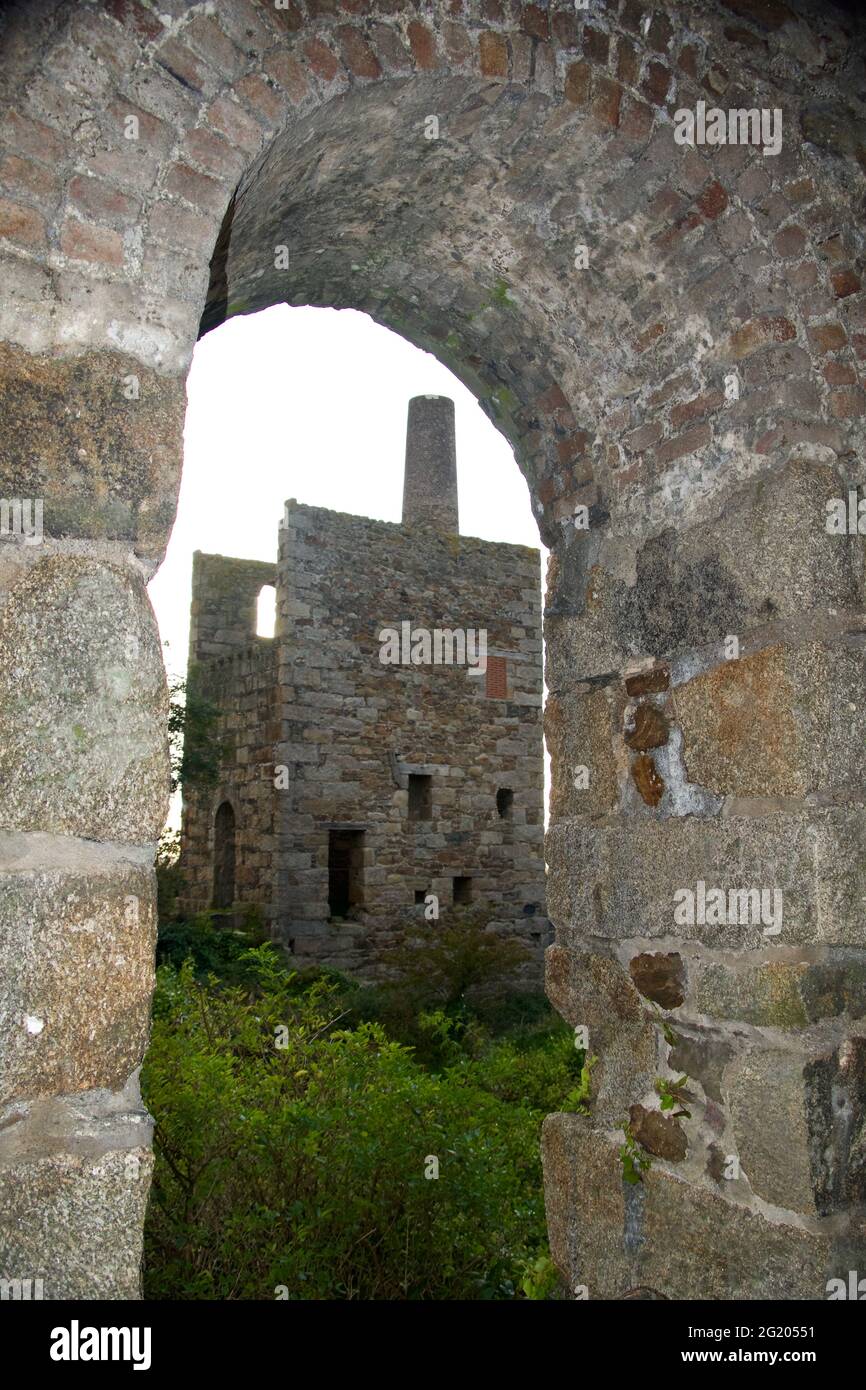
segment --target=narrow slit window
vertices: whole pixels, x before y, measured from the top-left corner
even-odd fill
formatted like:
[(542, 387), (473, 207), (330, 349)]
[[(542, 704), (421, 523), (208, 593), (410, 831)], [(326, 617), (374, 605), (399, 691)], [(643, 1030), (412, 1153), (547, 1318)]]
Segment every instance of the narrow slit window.
[(408, 820), (413, 823), (432, 820), (432, 775), (409, 774), (408, 785)]
[(264, 585), (260, 591), (257, 599), (256, 620), (256, 636), (273, 639), (275, 633), (276, 611), (276, 588), (272, 585)]
[(496, 794), (496, 805), (499, 818), (508, 821), (512, 820), (513, 816), (513, 808), (514, 794), (512, 789), (508, 788), (499, 788)]
[(328, 889), (330, 917), (351, 918), (363, 905), (363, 855), (364, 831), (332, 829), (329, 833), (328, 860), (329, 890)]

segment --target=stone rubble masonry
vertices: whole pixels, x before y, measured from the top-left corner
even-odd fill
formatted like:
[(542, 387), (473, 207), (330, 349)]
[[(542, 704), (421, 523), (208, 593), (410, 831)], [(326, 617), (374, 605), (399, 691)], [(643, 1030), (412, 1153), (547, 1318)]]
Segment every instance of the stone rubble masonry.
[(139, 1297), (143, 1222), (153, 1160), (151, 1148), (152, 1122), (141, 1104), (137, 1068), (126, 1083), (113, 1089), (98, 1088), (17, 1102), (0, 1108), (0, 1264), (8, 1277), (43, 1278), (45, 1299), (135, 1299)]
[(421, 396), (409, 400), (402, 521), (404, 525), (427, 524), (447, 534), (459, 533), (454, 412), (454, 402), (445, 397)]
[[(564, 4), (348, 2), (125, 3), (6, 7), (0, 15), (0, 389), (5, 427), (0, 496), (44, 499), (44, 545), (0, 539), (0, 764), (4, 789), (0, 871), (18, 895), (9, 975), (0, 1044), (16, 1123), (0, 1122), (0, 1274), (46, 1275), (52, 1297), (136, 1297), (147, 1172), (147, 1122), (122, 1073), (141, 1056), (153, 898), (143, 878), (165, 806), (163, 670), (142, 587), (161, 559), (173, 519), (182, 455), (184, 378), (199, 330), (280, 302), (359, 308), (453, 367), (515, 450), (550, 559), (545, 619), (552, 784), (547, 883), (562, 959), (549, 975), (552, 997), (569, 1021), (601, 1029), (592, 1117), (554, 1116), (545, 1127), (546, 1189), (553, 1258), (594, 1297), (618, 1297), (640, 1283), (670, 1298), (824, 1298), (827, 1277), (866, 1267), (862, 1206), (863, 805), (859, 750), (864, 539), (826, 535), (825, 502), (866, 484), (866, 301), (862, 215), (866, 158), (862, 17), (790, 0), (686, 0), (605, 0), (584, 13)], [(386, 800), (379, 766), (339, 767), (343, 739), (374, 733), (381, 694), (374, 680), (335, 746), (294, 735), (349, 696), (303, 609), (303, 590), (269, 651), (251, 638), (247, 594), (225, 631), (209, 631), (231, 721), (277, 730), (239, 749), (238, 788), (262, 857), (281, 855), (272, 911), (307, 902), (312, 943), (322, 900), (321, 842), (290, 858), (289, 819), (259, 773), (279, 748), (312, 835), (319, 805), (339, 794), (351, 815), (367, 778), (380, 801), (376, 835), (399, 823), (403, 787)], [(659, 1158), (635, 1189), (623, 1184), (617, 1152), (628, 1115), (657, 1108), (656, 1079), (686, 1072), (692, 1093), (683, 1159)], [(672, 893), (696, 883), (784, 888), (783, 933), (673, 927)], [(671, 116), (696, 102), (783, 110), (783, 149), (676, 146)], [(85, 983), (83, 948), (63, 945), (79, 891), (92, 905), (95, 978)], [(296, 507), (296, 545), (317, 579), (314, 525), (335, 541), (345, 522)], [(645, 956), (680, 957), (681, 1006), (654, 1001), (665, 966), (629, 966)], [(539, 825), (515, 820), (508, 850), (536, 872)], [(515, 760), (527, 704), (495, 756)], [(368, 650), (348, 618), (339, 638), (347, 653)], [(665, 666), (670, 680), (640, 691), (632, 679)], [(650, 728), (667, 740), (636, 749), (625, 736)], [(58, 985), (81, 978), (80, 1014)], [(462, 846), (427, 846), (453, 869)], [(488, 764), (471, 781), (488, 805)], [(626, 1043), (604, 1025), (608, 997)], [(739, 637), (740, 659), (726, 662), (723, 642)], [(727, 1155), (740, 1157), (741, 1176), (724, 1177)], [(339, 583), (356, 573), (343, 550)]]

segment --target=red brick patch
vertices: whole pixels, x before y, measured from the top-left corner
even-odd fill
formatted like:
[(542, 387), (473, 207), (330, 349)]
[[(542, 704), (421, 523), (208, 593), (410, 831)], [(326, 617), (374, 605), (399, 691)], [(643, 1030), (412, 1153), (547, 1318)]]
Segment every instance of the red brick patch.
[(811, 344), (821, 352), (835, 351), (844, 347), (847, 340), (844, 328), (838, 324), (827, 324), (808, 328), (808, 336)]
[(582, 44), (583, 50), (589, 60), (599, 66), (606, 66), (609, 54), (609, 37), (606, 33), (587, 24), (584, 28), (582, 38)]
[(146, 9), (135, 0), (105, 0), (105, 9), (125, 27), (147, 40), (152, 40), (164, 32), (163, 27), (158, 18), (152, 11)]
[(281, 122), (285, 113), (284, 104), (279, 94), (274, 88), (261, 74), (256, 73), (247, 75), (236, 84), (234, 89), (262, 120), (265, 124), (272, 125)]
[(656, 422), (646, 422), (625, 436), (623, 443), (627, 450), (634, 454), (641, 453), (658, 443), (662, 436), (663, 432), (661, 425)]
[(26, 155), (52, 166), (56, 166), (62, 159), (65, 153), (65, 147), (63, 142), (54, 131), (40, 122), (22, 116), (9, 107), (0, 118), (0, 137), (20, 155)]
[(824, 378), (828, 384), (835, 386), (842, 386), (857, 385), (857, 375), (852, 367), (834, 360), (827, 363), (824, 368)]
[(77, 175), (69, 184), (69, 196), (76, 209), (92, 220), (110, 222), (116, 220), (131, 222), (138, 214), (140, 205), (101, 180), (85, 176)]
[(339, 67), (336, 57), (324, 43), (317, 39), (311, 39), (304, 44), (304, 53), (311, 69), (316, 76), (327, 82), (331, 81), (337, 74)]
[(434, 35), (426, 25), (417, 20), (411, 20), (407, 28), (407, 34), (415, 61), (418, 68), (424, 70), (429, 70), (437, 68), (439, 63)]
[(61, 233), (60, 246), (63, 253), (72, 259), (118, 267), (123, 265), (123, 241), (116, 231), (70, 218), (64, 223)]
[(164, 186), (167, 193), (181, 197), (196, 206), (215, 213), (220, 213), (224, 210), (227, 200), (227, 193), (222, 184), (180, 162), (176, 162), (168, 169)]
[(553, 36), (562, 48), (573, 48), (577, 46), (579, 36), (577, 23), (574, 15), (566, 11), (559, 10), (554, 13), (551, 23)]
[(611, 78), (598, 74), (596, 78), (592, 109), (593, 117), (604, 125), (616, 129), (619, 123), (622, 94), (622, 89), (618, 83)]
[(577, 105), (584, 105), (588, 99), (591, 70), (589, 64), (584, 61), (579, 61), (569, 65), (565, 75), (564, 94), (567, 100)]
[(189, 158), (200, 164), (210, 172), (218, 176), (224, 176), (230, 171), (234, 173), (238, 166), (237, 154), (230, 147), (223, 138), (202, 127), (197, 127), (190, 131), (186, 137), (185, 152)]
[(682, 457), (694, 453), (707, 446), (712, 440), (712, 431), (709, 423), (704, 423), (669, 440), (657, 448), (655, 455), (656, 461), (661, 464), (668, 464)]
[(46, 240), (45, 227), (42, 217), (33, 209), (4, 198), (0, 198), (0, 236), (24, 246), (43, 246)]
[(60, 188), (58, 179), (49, 169), (28, 159), (23, 159), (15, 155), (7, 155), (0, 165), (0, 182), (9, 193), (31, 199), (43, 204), (55, 202), (59, 197)]
[(674, 428), (678, 429), (691, 422), (699, 419), (720, 409), (724, 404), (724, 394), (717, 390), (710, 390), (690, 400), (673, 407), (671, 414), (671, 422)]
[(528, 4), (523, 7), (520, 19), (520, 27), (523, 32), (533, 37), (543, 40), (547, 40), (550, 32), (550, 27), (548, 15), (541, 7), (535, 4)]
[(618, 40), (617, 49), (617, 76), (620, 81), (632, 86), (636, 84), (640, 66), (637, 51), (634, 45), (629, 39), (622, 37)]
[(694, 80), (697, 80), (698, 72), (698, 63), (700, 56), (699, 50), (693, 45), (684, 45), (679, 52), (677, 60), (677, 65), (681, 71), (685, 73)]
[(736, 361), (748, 356), (753, 352), (769, 344), (786, 342), (796, 337), (796, 330), (789, 320), (783, 317), (773, 317), (763, 316), (749, 321), (733, 333), (731, 340), (731, 352)]
[(290, 32), (295, 33), (303, 27), (303, 15), (293, 0), (284, 0), (285, 8), (275, 9), (273, 17)]
[(647, 65), (641, 87), (644, 94), (653, 105), (664, 106), (670, 82), (670, 71), (665, 65), (656, 61), (650, 61)]
[(866, 394), (861, 390), (842, 389), (831, 392), (830, 406), (833, 416), (837, 418), (859, 418), (866, 414)]
[(267, 73), (278, 81), (294, 104), (298, 104), (307, 96), (309, 89), (307, 77), (301, 64), (292, 55), (278, 50), (270, 55), (264, 65)]
[(215, 238), (214, 224), (211, 219), (165, 200), (156, 204), (150, 215), (150, 231), (156, 238), (184, 250), (208, 252), (212, 249)]
[(727, 206), (729, 201), (727, 192), (719, 182), (714, 179), (701, 193), (697, 201), (697, 206), (704, 217), (708, 220), (713, 220), (719, 216)]
[(634, 342), (634, 347), (639, 354), (643, 352), (647, 349), (660, 337), (666, 332), (666, 325), (661, 322), (657, 322), (645, 330)]
[(200, 95), (209, 87), (212, 92), (216, 84), (215, 77), (204, 63), (189, 49), (175, 38), (168, 38), (159, 48), (156, 53), (156, 61), (171, 76), (183, 86)]
[(505, 40), (499, 33), (485, 32), (479, 36), (479, 47), (480, 67), (483, 75), (494, 77), (506, 77), (508, 70), (508, 52)]
[(343, 60), (347, 68), (354, 76), (367, 79), (375, 79), (381, 75), (381, 68), (377, 58), (359, 30), (351, 26), (338, 26), (333, 32), (339, 44)]
[(830, 279), (837, 298), (843, 298), (851, 295), (859, 291), (861, 287), (860, 277), (851, 269), (841, 269), (832, 273)]

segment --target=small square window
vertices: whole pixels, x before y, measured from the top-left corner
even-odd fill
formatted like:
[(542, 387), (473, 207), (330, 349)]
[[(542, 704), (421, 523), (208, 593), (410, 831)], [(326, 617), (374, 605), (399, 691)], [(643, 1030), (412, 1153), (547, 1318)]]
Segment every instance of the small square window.
[(425, 902), (426, 894), (426, 890), (422, 889), (415, 889), (414, 896), (415, 905), (423, 905)]
[(456, 905), (464, 905), (472, 902), (472, 877), (463, 876), (453, 878), (453, 903)]

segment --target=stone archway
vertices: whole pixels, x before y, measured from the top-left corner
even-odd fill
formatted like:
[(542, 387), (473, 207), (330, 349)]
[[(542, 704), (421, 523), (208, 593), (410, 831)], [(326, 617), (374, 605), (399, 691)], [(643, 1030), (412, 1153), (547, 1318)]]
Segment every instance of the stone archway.
[[(48, 1296), (134, 1297), (149, 1157), (135, 1074), (146, 1040), (153, 926), (152, 849), (166, 809), (165, 690), (144, 584), (162, 557), (180, 473), (184, 373), (199, 329), (277, 301), (357, 306), (438, 355), (469, 385), (515, 448), (551, 558), (547, 607), (548, 737), (553, 759), (549, 995), (598, 1056), (592, 1117), (552, 1116), (544, 1137), (552, 1253), (569, 1281), (605, 1298), (645, 1285), (668, 1297), (823, 1297), (827, 1276), (854, 1268), (862, 1245), (864, 1031), (859, 713), (862, 702), (863, 541), (825, 530), (825, 503), (862, 481), (866, 299), (861, 288), (866, 125), (858, 91), (864, 35), (846, 15), (774, 0), (572, 6), (457, 0), (417, 7), (406, 0), (199, 4), (114, 0), (97, 6), (46, 0), (4, 14), (1, 388), (7, 420), (0, 495), (44, 500), (44, 539), (0, 545), (0, 774), (10, 787), (0, 841), (6, 993), (0, 1207), (7, 1272), (44, 1277)], [(772, 157), (751, 145), (677, 145), (672, 115), (699, 103), (781, 111), (786, 138)], [(674, 895), (697, 886), (784, 891), (783, 933), (674, 922)], [(691, 1119), (661, 1126), (652, 1105), (656, 1080), (689, 1073)], [(641, 1184), (623, 1184), (618, 1150), (628, 1120), (658, 1156)]]

